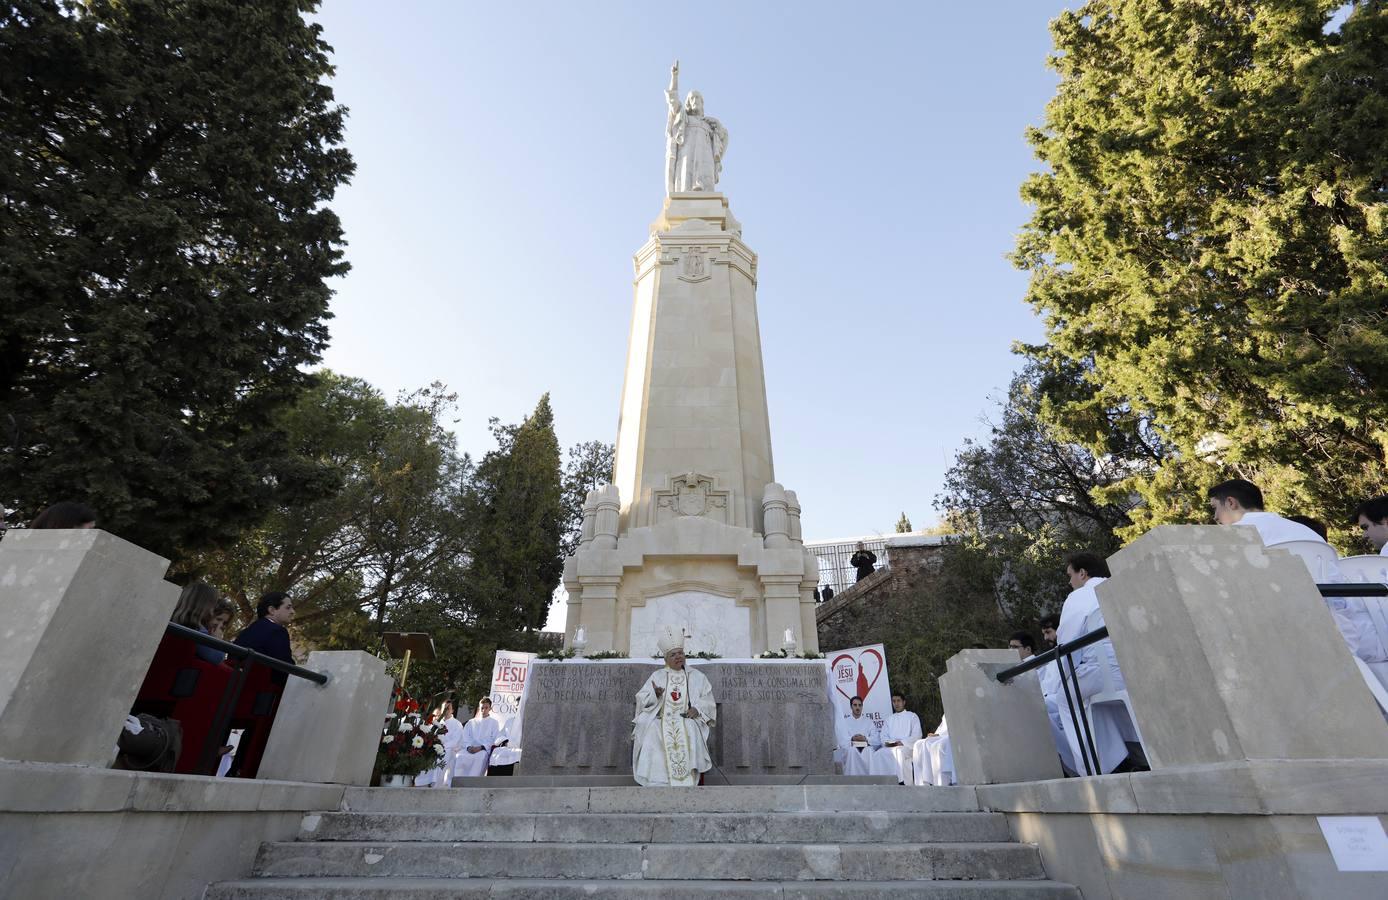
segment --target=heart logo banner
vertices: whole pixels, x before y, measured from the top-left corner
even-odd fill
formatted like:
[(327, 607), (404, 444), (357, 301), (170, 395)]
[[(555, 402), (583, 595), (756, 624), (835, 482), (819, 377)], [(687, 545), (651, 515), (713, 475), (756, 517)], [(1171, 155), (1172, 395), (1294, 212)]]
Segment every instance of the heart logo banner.
[(880, 730), (891, 714), (891, 693), (884, 647), (881, 643), (829, 653), (826, 658), (828, 669), (829, 697), (835, 721), (851, 714), (850, 701), (855, 695), (864, 699), (864, 716), (871, 718)]

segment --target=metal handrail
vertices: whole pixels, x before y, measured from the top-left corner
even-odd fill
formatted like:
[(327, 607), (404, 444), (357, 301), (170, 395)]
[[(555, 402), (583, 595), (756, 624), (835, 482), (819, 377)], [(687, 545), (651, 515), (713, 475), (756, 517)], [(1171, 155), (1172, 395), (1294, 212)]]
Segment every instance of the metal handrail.
[(998, 681), (1005, 684), (1020, 675), (1033, 670), (1107, 638), (1109, 634), (1106, 625), (1064, 644), (1060, 644), (1048, 651), (1032, 657), (1018, 665), (999, 672), (996, 677)]
[(235, 659), (248, 661), (282, 673), (309, 680), (321, 686), (326, 685), (330, 679), (329, 675), (304, 668), (260, 653), (235, 643), (226, 641), (173, 622), (168, 622), (166, 633), (182, 637), (192, 641), (197, 644), (222, 652)]
[[(266, 655), (234, 643), (219, 639), (171, 621), (167, 624), (166, 635), (173, 635), (223, 653), (239, 662), (221, 697), (209, 731), (209, 735), (223, 735), (227, 733), (251, 667), (258, 664), (271, 670), (307, 680), (323, 687), (330, 681), (329, 675), (304, 668)], [(202, 752), (197, 765), (198, 774), (211, 775), (216, 773), (218, 756), (216, 742), (204, 739)]]
[[(1100, 768), (1087, 714), (1083, 702), (1075, 703), (1081, 697), (1073, 657), (1074, 652), (1109, 638), (1108, 628), (1104, 626), (1007, 669), (1001, 671), (995, 676), (1000, 683), (1006, 684), (1021, 675), (1054, 662), (1060, 675), (1060, 682), (1075, 729), (1081, 757), (1087, 774), (1096, 774)], [(1388, 583), (1328, 583), (1315, 585), (1323, 598), (1382, 597), (1388, 596)], [(1069, 684), (1066, 675), (1066, 667), (1059, 661), (1064, 658), (1069, 669)]]

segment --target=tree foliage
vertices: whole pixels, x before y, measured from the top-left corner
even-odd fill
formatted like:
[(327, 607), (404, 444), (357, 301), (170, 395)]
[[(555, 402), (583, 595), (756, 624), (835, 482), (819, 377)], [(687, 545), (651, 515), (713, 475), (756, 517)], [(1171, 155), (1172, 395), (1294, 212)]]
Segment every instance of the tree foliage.
[(391, 403), (364, 381), (324, 371), (308, 394), (276, 420), (294, 456), (279, 494), (282, 499), (259, 527), (246, 530), (238, 541), (190, 560), (186, 565), (224, 588), (249, 621), (259, 594), (273, 589), (295, 592), (298, 632), (315, 646), (370, 646), (356, 641), (389, 625), (400, 611), (423, 602), (453, 604), (451, 588), (467, 558), (469, 533), (461, 504), (471, 471), (471, 461), (456, 452), (454, 437), (443, 425), (454, 399), (438, 383)]
[(267, 510), (287, 450), (271, 423), (310, 381), (303, 366), (318, 359), (327, 337), (328, 278), (343, 274), (341, 226), (326, 204), (354, 169), (342, 142), (344, 114), (325, 81), (332, 69), (319, 26), (304, 20), (316, 2), (242, 3), (231, 0), (89, 0), (13, 0), (0, 10), (0, 233), (0, 501), (27, 517), (55, 499), (80, 498), (97, 508), (104, 526), (162, 554), (228, 541)]
[(563, 547), (564, 555), (569, 557), (577, 548), (580, 540), (584, 501), (588, 493), (612, 482), (614, 476), (615, 448), (613, 444), (597, 441), (587, 441), (571, 447), (568, 452), (568, 461), (564, 470), (563, 491), (566, 519)]
[[(1127, 475), (1101, 498), (1136, 492), (1143, 500), (1122, 534), (1131, 537), (1160, 522), (1204, 520), (1202, 488), (1233, 473), (1262, 483), (1273, 506), (1341, 524), (1356, 499), (1381, 491), (1388, 476), (1388, 83), (1388, 5), (1360, 1), (1338, 31), (1325, 28), (1339, 0), (1272, 3), (1238, 0), (1180, 3), (1092, 0), (1052, 23), (1060, 85), (1031, 141), (1046, 169), (1027, 180), (1022, 193), (1035, 212), (1019, 240), (1015, 262), (1031, 273), (1028, 300), (1045, 319), (1048, 345), (1033, 352), (1083, 369), (1086, 389), (1077, 397), (1057, 393), (1046, 417), (1053, 425), (1077, 429), (1091, 450), (1106, 453), (1113, 433), (1148, 436), (1159, 452), (1129, 447)], [(1095, 407), (1112, 416), (1108, 432), (1092, 428)]]
[(1049, 395), (1062, 394), (1077, 399), (1088, 391), (1082, 372), (1069, 365), (1048, 366), (1031, 361), (1015, 376), (985, 442), (965, 441), (946, 477), (944, 491), (937, 500), (955, 536), (944, 552), (943, 569), (958, 594), (995, 606), (1008, 627), (1034, 629), (1037, 616), (1056, 610), (1068, 589), (1063, 576), (1065, 556), (1082, 550), (1107, 555), (1119, 548), (1117, 533), (1128, 525), (1137, 498), (1113, 489), (1127, 479), (1128, 465), (1114, 453), (1097, 454), (1045, 421)]
[(903, 510), (896, 524), (895, 529), (896, 533), (901, 534), (909, 533), (913, 530), (911, 522), (907, 515)]

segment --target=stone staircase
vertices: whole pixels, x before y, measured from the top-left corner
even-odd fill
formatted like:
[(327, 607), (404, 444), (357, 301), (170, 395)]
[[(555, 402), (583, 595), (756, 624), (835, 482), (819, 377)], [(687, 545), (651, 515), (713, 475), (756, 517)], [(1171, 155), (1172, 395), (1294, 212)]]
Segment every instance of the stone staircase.
[(683, 789), (622, 787), (534, 787), (421, 790), (354, 789), (347, 792), (342, 810), (306, 815), (297, 841), (263, 844), (251, 879), (210, 885), (206, 900), (366, 898), (547, 900), (551, 898), (656, 898), (671, 900), (737, 897), (804, 898), (948, 898), (952, 900), (1080, 900), (1074, 887), (1046, 880), (1036, 848), (1011, 841), (1003, 814), (978, 811), (971, 788), (917, 789), (877, 785), (760, 786)]

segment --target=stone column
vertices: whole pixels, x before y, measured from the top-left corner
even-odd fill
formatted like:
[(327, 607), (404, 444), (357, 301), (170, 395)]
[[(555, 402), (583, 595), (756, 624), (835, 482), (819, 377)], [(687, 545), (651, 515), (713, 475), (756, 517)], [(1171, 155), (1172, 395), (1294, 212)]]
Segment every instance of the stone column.
[(1148, 757), (1154, 768), (1261, 759), (1388, 759), (1388, 729), (1303, 562), (1285, 551), (1265, 549), (1253, 528), (1213, 526), (1159, 526), (1110, 558), (1113, 577), (1096, 589)]
[(13, 529), (0, 542), (0, 609), (4, 613), (3, 649), (0, 653), (0, 759), (107, 766), (114, 756), (115, 744), (179, 597), (179, 588), (163, 580), (169, 561), (98, 529), (46, 530)]
[(388, 714), (393, 679), (385, 673), (385, 661), (362, 651), (311, 651), (304, 668), (328, 674), (330, 681), (323, 686), (291, 675), (278, 708), (258, 775), (260, 779), (362, 785), (369, 784), (385, 718)]
[(790, 542), (796, 546), (803, 546), (803, 538), (801, 516), (801, 507), (798, 501), (798, 497), (794, 491), (786, 490), (785, 494), (788, 519), (788, 531)]
[(617, 548), (620, 506), (618, 490), (614, 485), (607, 485), (598, 490), (595, 512), (594, 536), (592, 546), (597, 549), (608, 550)]
[(764, 594), (765, 614), (765, 650), (780, 651), (784, 642), (784, 633), (787, 628), (791, 629), (799, 651), (804, 652), (806, 647), (800, 601), (800, 575), (762, 575), (761, 580)]
[(618, 576), (579, 576), (582, 587), (582, 607), (580, 624), (584, 627), (588, 655), (615, 649), (617, 621), (616, 607), (618, 587), (622, 577)]
[(786, 493), (780, 484), (772, 482), (766, 485), (763, 498), (764, 544), (767, 549), (782, 549), (790, 546), (789, 519)]
[(1006, 783), (1060, 778), (1063, 774), (1036, 673), (1032, 671), (1004, 684), (997, 681), (996, 674), (1021, 662), (1015, 650), (962, 650), (947, 661), (947, 672), (939, 680), (957, 779), (962, 784)]
[(597, 506), (599, 495), (596, 490), (587, 493), (582, 513), (580, 547), (586, 547), (591, 543), (595, 535), (595, 530), (597, 510)]

